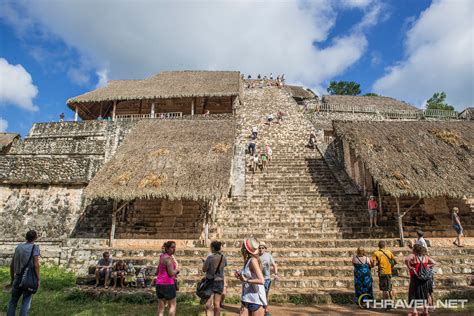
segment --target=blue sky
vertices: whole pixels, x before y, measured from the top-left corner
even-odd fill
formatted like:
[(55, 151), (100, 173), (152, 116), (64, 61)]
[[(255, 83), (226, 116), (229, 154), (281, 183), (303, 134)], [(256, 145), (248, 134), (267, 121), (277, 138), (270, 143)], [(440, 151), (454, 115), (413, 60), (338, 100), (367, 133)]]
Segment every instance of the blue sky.
[(436, 91), (446, 91), (449, 102), (459, 110), (474, 105), (474, 0), (399, 0), (395, 1), (365, 0), (276, 1), (272, 2), (250, 1), (126, 1), (84, 0), (14, 1), (0, 0), (0, 129), (25, 135), (33, 123), (57, 120), (59, 114), (64, 111), (67, 118), (72, 119), (73, 114), (66, 106), (67, 99), (105, 84), (110, 79), (144, 78), (162, 70), (196, 69), (239, 70), (246, 74), (284, 74), (288, 81), (306, 86), (324, 94), (330, 80), (352, 80), (361, 84), (363, 93), (373, 92), (407, 101), (419, 107)]

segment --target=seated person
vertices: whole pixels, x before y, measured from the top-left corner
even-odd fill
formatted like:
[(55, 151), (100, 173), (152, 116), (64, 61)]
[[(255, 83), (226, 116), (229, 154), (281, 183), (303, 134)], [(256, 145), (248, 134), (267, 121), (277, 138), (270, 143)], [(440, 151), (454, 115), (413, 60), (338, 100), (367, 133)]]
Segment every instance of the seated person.
[(95, 272), (96, 282), (95, 287), (99, 287), (99, 282), (101, 278), (104, 278), (104, 284), (105, 288), (108, 288), (108, 284), (112, 267), (112, 260), (108, 251), (103, 253), (103, 258), (100, 259), (97, 264)]
[(120, 260), (114, 264), (112, 273), (112, 277), (114, 280), (114, 284), (113, 288), (115, 289), (117, 285), (117, 279), (120, 279), (120, 286), (123, 287), (124, 287), (124, 281), (126, 273), (126, 266), (124, 261)]
[(137, 286), (143, 288), (147, 287), (146, 286), (146, 267), (141, 267), (139, 271), (136, 279), (137, 281)]
[(135, 269), (132, 263), (131, 262), (129, 263), (128, 264), (125, 278), (125, 282), (128, 287), (136, 287), (136, 276)]

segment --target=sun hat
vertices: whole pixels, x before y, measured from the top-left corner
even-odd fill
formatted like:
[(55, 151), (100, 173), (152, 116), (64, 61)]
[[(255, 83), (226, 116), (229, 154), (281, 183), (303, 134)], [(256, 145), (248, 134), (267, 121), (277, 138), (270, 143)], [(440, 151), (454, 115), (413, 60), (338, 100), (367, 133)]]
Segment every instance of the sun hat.
[(246, 249), (249, 253), (254, 255), (258, 254), (258, 249), (259, 243), (253, 238), (248, 238), (250, 239), (245, 239), (243, 240), (243, 244)]
[(374, 195), (370, 195), (370, 198), (375, 198), (375, 196)]
[(267, 249), (267, 246), (265, 242), (261, 241), (259, 244), (259, 247), (265, 247), (263, 248)]

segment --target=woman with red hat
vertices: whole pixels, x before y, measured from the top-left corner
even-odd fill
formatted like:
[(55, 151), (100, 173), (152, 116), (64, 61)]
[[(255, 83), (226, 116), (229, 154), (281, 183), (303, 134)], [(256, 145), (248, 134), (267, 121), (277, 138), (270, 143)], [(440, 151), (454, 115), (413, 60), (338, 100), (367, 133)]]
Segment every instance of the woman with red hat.
[(241, 251), (244, 261), (244, 268), (240, 271), (235, 271), (234, 276), (242, 282), (242, 294), (241, 299), (242, 303), (240, 313), (242, 315), (263, 316), (265, 311), (263, 307), (267, 305), (266, 295), (264, 285), (264, 280), (261, 263), (258, 256), (258, 251), (259, 243), (254, 239), (245, 239), (242, 244)]

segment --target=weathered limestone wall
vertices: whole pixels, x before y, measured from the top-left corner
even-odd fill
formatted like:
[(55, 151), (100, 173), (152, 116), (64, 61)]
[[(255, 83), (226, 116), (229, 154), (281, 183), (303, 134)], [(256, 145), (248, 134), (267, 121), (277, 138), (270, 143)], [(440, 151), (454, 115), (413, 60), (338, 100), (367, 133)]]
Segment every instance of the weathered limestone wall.
[(431, 214), (445, 214), (449, 213), (449, 208), (447, 204), (447, 201), (445, 197), (438, 197), (434, 198), (425, 198), (424, 201), (424, 209), (426, 213)]
[(27, 230), (35, 229), (43, 239), (58, 239), (68, 237), (72, 231), (80, 215), (83, 205), (82, 196), (83, 186), (31, 185), (20, 185), (16, 186), (8, 185), (0, 185), (0, 192), (0, 234), (2, 240), (22, 240)]
[(91, 136), (93, 137), (80, 136), (78, 137), (69, 137), (55, 138), (51, 137), (39, 138), (30, 138), (15, 141), (10, 150), (8, 155), (21, 155), (34, 153), (37, 155), (66, 155), (70, 154), (81, 155), (101, 155), (104, 151), (105, 142), (103, 137)]

